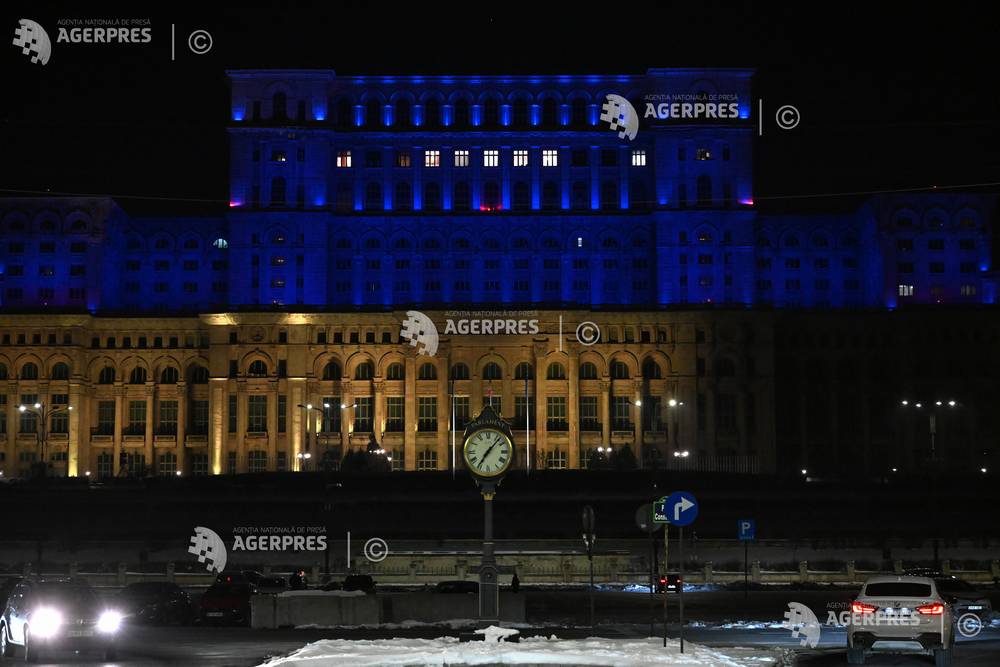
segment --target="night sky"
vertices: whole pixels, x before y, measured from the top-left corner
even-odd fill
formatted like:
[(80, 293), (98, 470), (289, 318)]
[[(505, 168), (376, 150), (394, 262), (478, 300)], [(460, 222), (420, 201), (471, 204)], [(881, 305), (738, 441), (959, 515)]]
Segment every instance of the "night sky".
[[(920, 4), (840, 3), (747, 4), (699, 2), (647, 2), (616, 2), (607, 11), (588, 3), (565, 3), (566, 11), (538, 11), (542, 4), (494, 3), (495, 13), (481, 14), (480, 4), (410, 3), (403, 9), (388, 3), (279, 3), (248, 9), (151, 11), (136, 3), (115, 8), (79, 3), (41, 9), (37, 3), (6, 4), (2, 12), (4, 93), (0, 112), (3, 154), (0, 188), (8, 190), (114, 195), (133, 215), (222, 211), (227, 197), (227, 87), (224, 69), (244, 67), (332, 68), (341, 74), (639, 73), (650, 67), (738, 66), (756, 68), (754, 94), (770, 109), (793, 103), (802, 113), (802, 123), (794, 131), (780, 131), (766, 118), (764, 136), (755, 142), (755, 198), (762, 210), (842, 210), (857, 205), (858, 197), (827, 195), (1000, 181), (1000, 101), (996, 39), (982, 5), (951, 2), (940, 6), (948, 15), (932, 14)], [(54, 39), (59, 18), (150, 18), (153, 38), (150, 45), (54, 45), (48, 66), (34, 65), (10, 44), (19, 17), (40, 21)], [(186, 36), (197, 27), (209, 30), (215, 42), (211, 53), (199, 57), (187, 51)], [(176, 62), (170, 59), (170, 24), (176, 24)]]

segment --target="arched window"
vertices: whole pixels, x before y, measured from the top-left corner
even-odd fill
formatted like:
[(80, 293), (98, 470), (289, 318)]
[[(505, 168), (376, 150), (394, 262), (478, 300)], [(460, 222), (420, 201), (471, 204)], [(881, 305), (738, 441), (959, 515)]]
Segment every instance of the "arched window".
[(734, 361), (731, 359), (723, 357), (717, 360), (716, 365), (716, 375), (719, 377), (731, 377), (736, 375), (736, 367)]
[(425, 363), (420, 366), (418, 373), (418, 380), (437, 380), (437, 370), (433, 363)]
[(564, 366), (558, 362), (552, 362), (547, 368), (546, 378), (549, 380), (562, 380), (566, 379), (566, 372)]
[(374, 368), (372, 363), (367, 361), (358, 365), (355, 370), (354, 380), (371, 380), (374, 374)]
[(105, 366), (100, 371), (98, 379), (98, 383), (104, 385), (113, 384), (115, 380), (115, 369), (110, 366)]
[(365, 190), (365, 210), (382, 210), (384, 206), (381, 184), (375, 181), (367, 183)]
[(587, 125), (587, 119), (586, 108), (587, 110), (586, 99), (578, 97), (572, 101), (571, 108), (571, 122), (574, 127), (582, 127)]
[(513, 125), (517, 127), (523, 127), (527, 126), (529, 121), (528, 106), (527, 100), (521, 98), (514, 101), (513, 106)]
[(147, 372), (145, 368), (140, 366), (138, 366), (132, 370), (130, 374), (129, 383), (134, 385), (143, 384), (147, 381)]
[(285, 92), (275, 92), (272, 99), (272, 119), (277, 120), (284, 120), (287, 115), (287, 98)]
[(32, 362), (28, 362), (22, 366), (20, 374), (20, 379), (25, 380), (38, 380), (38, 366)]
[(386, 376), (386, 380), (395, 380), (397, 381), (405, 379), (405, 367), (400, 363), (393, 363), (388, 366)]
[(368, 101), (366, 109), (366, 125), (372, 127), (377, 127), (383, 125), (382, 105), (379, 100), (373, 99)]
[(488, 181), (484, 183), (483, 198), (483, 205), (489, 210), (493, 210), (498, 208), (500, 204), (500, 193), (498, 183), (494, 181)]
[(200, 365), (196, 365), (189, 368), (188, 374), (189, 378), (188, 381), (192, 384), (207, 384), (209, 379), (208, 369), (205, 367)]
[(352, 107), (350, 102), (351, 101), (345, 98), (340, 98), (336, 103), (336, 122), (339, 127), (346, 128), (353, 124), (353, 120)]
[(325, 381), (338, 381), (342, 378), (341, 366), (335, 361), (330, 361), (323, 367), (322, 378)]
[(0, 364), (0, 380), (4, 380), (8, 379), (8, 370), (5, 364)]
[(161, 374), (161, 384), (176, 384), (179, 379), (179, 372), (177, 368), (169, 366), (164, 368)]
[(489, 362), (484, 367), (482, 376), (484, 380), (490, 380), (490, 381), (502, 379), (502, 371), (499, 365), (493, 362)]
[(546, 98), (542, 104), (542, 124), (547, 127), (552, 127), (556, 126), (558, 121), (557, 114), (557, 104), (555, 99), (551, 98)]
[(615, 359), (610, 366), (611, 379), (628, 379), (630, 376), (629, 369), (626, 363)]
[(456, 210), (467, 210), (471, 208), (471, 192), (469, 184), (464, 181), (460, 181), (455, 184), (453, 207)]
[(430, 182), (425, 185), (423, 206), (425, 210), (436, 211), (441, 210), (442, 206), (441, 189), (439, 184), (435, 182)]
[(572, 184), (571, 201), (571, 205), (574, 210), (584, 210), (590, 208), (589, 193), (589, 188), (586, 182), (582, 181), (577, 181)]
[(557, 183), (553, 181), (546, 181), (542, 187), (542, 207), (546, 210), (553, 210), (559, 208), (559, 188)]
[(69, 380), (69, 366), (63, 362), (59, 362), (53, 365), (50, 376), (52, 380)]
[(250, 377), (266, 377), (268, 373), (267, 364), (262, 360), (257, 359), (251, 362), (247, 370), (247, 375)]
[(228, 249), (228, 241), (225, 239), (220, 237), (215, 240), (212, 244), (214, 248), (221, 249)]
[(408, 99), (400, 99), (396, 101), (394, 111), (394, 124), (398, 127), (408, 127), (412, 125), (411, 105)]
[(271, 197), (270, 201), (272, 206), (284, 206), (287, 200), (286, 193), (287, 186), (285, 178), (278, 176), (271, 179)]
[(616, 182), (608, 180), (602, 183), (601, 188), (600, 207), (604, 210), (611, 210), (619, 207), (620, 203), (618, 197), (618, 187)]
[(427, 101), (425, 106), (424, 121), (426, 126), (433, 128), (439, 127), (441, 123), (441, 105), (437, 98), (432, 98)]
[(530, 190), (529, 186), (526, 182), (520, 181), (514, 184), (513, 203), (513, 208), (517, 210), (526, 210), (530, 208)]
[(470, 124), (470, 106), (468, 100), (463, 98), (456, 101), (454, 107), (454, 126), (461, 128), (467, 128)]
[(635, 179), (630, 181), (629, 186), (629, 206), (632, 208), (646, 208), (652, 204), (648, 193), (649, 191), (644, 181)]
[(710, 176), (704, 174), (699, 176), (698, 177), (696, 183), (696, 202), (698, 206), (710, 206), (712, 203), (712, 181)]
[(661, 368), (654, 360), (646, 360), (643, 365), (642, 372), (643, 378), (648, 379), (661, 379)]
[(499, 104), (496, 98), (490, 98), (486, 100), (484, 107), (484, 125), (492, 127), (499, 125)]
[(412, 187), (408, 181), (399, 181), (395, 187), (395, 199), (394, 206), (396, 210), (406, 211), (411, 210), (413, 206)]
[(463, 363), (457, 363), (451, 366), (450, 376), (452, 380), (468, 380), (470, 376), (469, 367)]
[(581, 380), (596, 380), (598, 376), (597, 373), (597, 368), (595, 364), (591, 362), (583, 362), (580, 366), (579, 372)]
[(531, 363), (527, 362), (521, 362), (516, 366), (515, 373), (515, 379), (519, 380), (532, 379), (534, 376), (533, 367)]
[(350, 184), (345, 182), (338, 183), (335, 195), (335, 208), (339, 211), (344, 212), (353, 210), (354, 206), (354, 195)]

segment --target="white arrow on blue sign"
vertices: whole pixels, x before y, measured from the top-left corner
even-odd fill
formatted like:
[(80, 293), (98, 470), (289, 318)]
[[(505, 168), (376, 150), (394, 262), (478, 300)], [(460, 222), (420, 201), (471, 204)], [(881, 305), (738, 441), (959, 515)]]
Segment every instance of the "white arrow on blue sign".
[(698, 514), (698, 504), (696, 499), (691, 493), (684, 491), (679, 491), (673, 493), (667, 497), (663, 507), (668, 520), (669, 524), (681, 527), (689, 525), (694, 522)]

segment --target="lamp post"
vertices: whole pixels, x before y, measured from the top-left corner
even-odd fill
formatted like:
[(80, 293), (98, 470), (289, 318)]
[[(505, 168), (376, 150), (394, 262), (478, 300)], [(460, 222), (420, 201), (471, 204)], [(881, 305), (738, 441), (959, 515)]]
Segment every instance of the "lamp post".
[(296, 406), (305, 411), (305, 427), (306, 433), (304, 450), (298, 453), (297, 457), (300, 463), (299, 470), (303, 472), (306, 468), (306, 462), (312, 458), (311, 448), (312, 414), (314, 407), (311, 403), (305, 404), (300, 403)]
[(35, 432), (36, 436), (36, 444), (39, 454), (39, 460), (35, 465), (39, 476), (46, 476), (48, 468), (48, 463), (46, 459), (46, 452), (48, 433), (48, 423), (50, 418), (56, 414), (67, 413), (73, 410), (73, 406), (66, 405), (48, 407), (43, 403), (37, 402), (32, 405), (19, 404), (16, 409), (21, 413), (31, 413), (37, 416), (37, 420)]
[(679, 422), (677, 416), (677, 411), (684, 406), (684, 402), (680, 401), (675, 398), (671, 398), (667, 400), (668, 409), (673, 416), (672, 422), (674, 426), (673, 443), (674, 450), (672, 455), (676, 459), (686, 459), (689, 455), (689, 451), (680, 449), (679, 428)]

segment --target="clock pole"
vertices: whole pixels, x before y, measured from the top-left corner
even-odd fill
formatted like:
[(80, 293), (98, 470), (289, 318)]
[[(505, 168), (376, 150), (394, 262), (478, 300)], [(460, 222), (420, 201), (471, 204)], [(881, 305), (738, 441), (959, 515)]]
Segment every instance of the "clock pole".
[(499, 597), (498, 574), (494, 551), (493, 530), (493, 501), (496, 485), (485, 482), (482, 486), (482, 494), (484, 501), (484, 531), (483, 552), (479, 574), (480, 592), (480, 603), (479, 616), (482, 621), (491, 623), (499, 622)]

